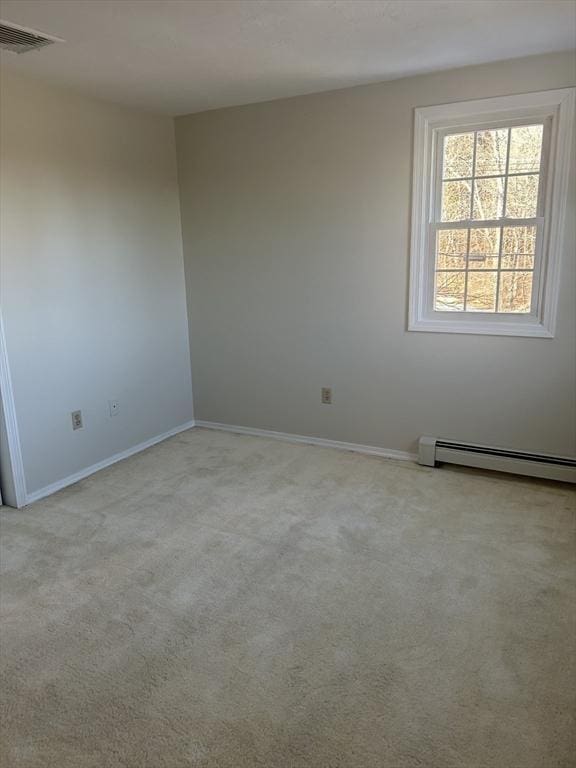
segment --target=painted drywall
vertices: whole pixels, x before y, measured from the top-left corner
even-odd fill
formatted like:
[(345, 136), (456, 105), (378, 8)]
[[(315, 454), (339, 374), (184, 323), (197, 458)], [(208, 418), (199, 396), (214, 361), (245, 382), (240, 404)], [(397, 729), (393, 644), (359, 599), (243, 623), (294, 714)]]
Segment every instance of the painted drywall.
[[(576, 452), (576, 383), (574, 225), (570, 218), (566, 235), (557, 335), (553, 340), (407, 332), (407, 305), (413, 112), (416, 106), (572, 86), (576, 80), (574, 53), (567, 52), (467, 68), (379, 84), (186, 116), (176, 121), (184, 247), (190, 322), (196, 418), (411, 451), (421, 433), (570, 455)], [(320, 388), (333, 386), (334, 405), (321, 405)], [(574, 184), (572, 179), (569, 210), (574, 210)]]
[[(1, 298), (28, 494), (38, 490), (192, 419), (192, 397), (173, 120), (102, 103), (4, 71), (1, 86)], [(70, 412), (81, 408), (85, 428), (72, 432)], [(110, 418), (108, 400), (119, 400), (119, 414)]]
[(14, 56), (0, 51), (0, 62), (28, 76), (45, 78), (115, 102), (174, 115), (339, 88), (470, 64), (570, 48), (576, 36), (576, 18), (571, 0), (486, 0), (482, 2), (451, 0), (338, 0), (334, 1), (286, 0), (107, 0), (2, 0), (2, 18), (63, 37), (68, 43), (54, 46), (37, 56)]

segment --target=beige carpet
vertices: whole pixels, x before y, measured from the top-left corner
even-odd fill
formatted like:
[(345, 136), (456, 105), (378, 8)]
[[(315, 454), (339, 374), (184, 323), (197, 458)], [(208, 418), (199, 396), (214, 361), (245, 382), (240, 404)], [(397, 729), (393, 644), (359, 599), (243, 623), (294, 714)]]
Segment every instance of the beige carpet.
[(575, 628), (574, 491), (566, 486), (452, 469), (434, 470), (345, 452), (197, 429), (184, 433), (22, 511), (2, 509), (2, 768), (567, 768), (574, 765)]

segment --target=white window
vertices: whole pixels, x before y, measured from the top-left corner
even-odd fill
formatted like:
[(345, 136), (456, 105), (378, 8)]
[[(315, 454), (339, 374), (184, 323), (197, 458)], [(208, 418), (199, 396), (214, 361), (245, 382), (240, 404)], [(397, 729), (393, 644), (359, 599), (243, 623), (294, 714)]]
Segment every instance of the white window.
[(409, 329), (423, 331), (553, 337), (558, 291), (563, 228), (565, 217), (575, 89), (551, 91), (416, 109), (415, 126)]

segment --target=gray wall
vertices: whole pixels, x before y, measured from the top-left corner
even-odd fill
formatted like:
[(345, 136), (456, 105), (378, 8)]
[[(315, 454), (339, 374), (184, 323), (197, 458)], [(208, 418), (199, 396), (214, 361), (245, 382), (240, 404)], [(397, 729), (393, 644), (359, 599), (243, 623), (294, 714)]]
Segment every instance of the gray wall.
[[(194, 380), (196, 418), (408, 450), (423, 433), (530, 449), (575, 453), (576, 434), (574, 226), (571, 220), (566, 242), (557, 336), (554, 340), (406, 332), (413, 108), (419, 106), (575, 85), (575, 55), (566, 53), (473, 67), (376, 85), (203, 113), (176, 119), (177, 143)], [(334, 387), (334, 405), (320, 405), (320, 386)], [(569, 208), (574, 211), (574, 183)]]
[[(193, 414), (173, 124), (171, 119), (123, 109), (4, 72), (2, 80), (1, 169), (1, 297), (28, 493), (32, 492), (190, 420)], [(72, 432), (70, 411), (83, 410), (85, 428)], [(108, 399), (120, 400), (120, 414), (109, 418)]]

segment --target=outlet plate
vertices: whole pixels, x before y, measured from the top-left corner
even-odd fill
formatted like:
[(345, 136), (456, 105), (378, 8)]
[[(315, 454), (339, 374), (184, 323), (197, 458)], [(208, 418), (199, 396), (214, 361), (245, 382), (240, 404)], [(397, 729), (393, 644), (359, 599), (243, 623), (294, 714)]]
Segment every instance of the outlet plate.
[(112, 417), (118, 415), (119, 411), (120, 405), (118, 400), (109, 400), (108, 403), (109, 407), (109, 411), (110, 417)]
[(332, 404), (332, 387), (321, 387), (321, 400), (322, 404)]
[(83, 423), (82, 414), (81, 410), (71, 412), (72, 428), (73, 430), (77, 430), (83, 428)]

